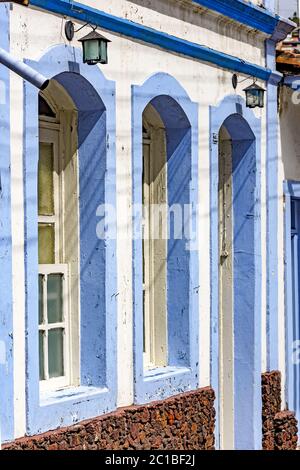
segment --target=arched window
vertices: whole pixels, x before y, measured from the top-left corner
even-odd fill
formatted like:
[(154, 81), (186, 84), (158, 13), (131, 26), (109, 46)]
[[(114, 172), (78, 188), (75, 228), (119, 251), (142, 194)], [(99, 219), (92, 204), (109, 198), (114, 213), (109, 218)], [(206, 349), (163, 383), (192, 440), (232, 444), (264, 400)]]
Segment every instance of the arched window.
[(71, 99), (57, 87), (57, 97), (39, 95), (39, 150), (38, 173), (38, 252), (39, 274), (39, 373), (41, 390), (52, 389), (78, 384), (78, 349), (79, 339), (75, 332), (78, 330), (78, 293), (79, 289), (78, 262), (78, 190), (76, 126), (77, 113)]
[(134, 331), (135, 403), (143, 403), (163, 398), (198, 387), (198, 289), (194, 287), (199, 285), (198, 258), (196, 250), (197, 228), (196, 216), (198, 169), (198, 105), (192, 102), (184, 90), (174, 78), (166, 74), (158, 74), (151, 76), (142, 86), (133, 86), (133, 198), (134, 214), (133, 237), (133, 285)]
[[(116, 332), (117, 311), (116, 244), (115, 236), (99, 235), (99, 212), (105, 207), (115, 207), (115, 83), (106, 79), (98, 67), (89, 67), (82, 64), (82, 54), (80, 50), (60, 45), (49, 49), (38, 62), (30, 63), (34, 69), (51, 78), (48, 88), (39, 95), (36, 88), (26, 82), (24, 86), (24, 120), (25, 124), (24, 141), (25, 244), (26, 324), (26, 346), (27, 434), (32, 435), (72, 424), (114, 410), (116, 406), (117, 349)], [(40, 372), (38, 363), (40, 333)], [(38, 274), (42, 275), (39, 292)]]

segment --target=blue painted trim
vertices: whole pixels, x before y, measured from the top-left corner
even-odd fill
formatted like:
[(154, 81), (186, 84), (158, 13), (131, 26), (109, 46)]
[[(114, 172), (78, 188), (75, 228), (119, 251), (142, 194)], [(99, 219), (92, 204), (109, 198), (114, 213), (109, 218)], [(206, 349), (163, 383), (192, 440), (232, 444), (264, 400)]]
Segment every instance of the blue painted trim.
[[(267, 136), (266, 143), (267, 147), (266, 166), (267, 216), (267, 235), (266, 239), (267, 265), (267, 322), (266, 326), (267, 348), (267, 370), (269, 371), (278, 369), (278, 291), (278, 161), (279, 157), (278, 152), (279, 125), (278, 118), (278, 89), (277, 84), (270, 81), (267, 85)], [(272, 41), (267, 41), (266, 48), (267, 65), (272, 69), (276, 69), (276, 44)]]
[(284, 194), (289, 197), (297, 199), (300, 199), (300, 182), (298, 181), (286, 180), (288, 181), (284, 181), (283, 186), (284, 184)]
[(238, 72), (265, 80), (268, 80), (272, 71), (266, 68), (250, 63), (238, 58), (209, 48), (192, 42), (187, 41), (130, 21), (109, 14), (104, 12), (76, 2), (69, 3), (63, 0), (31, 0), (30, 4), (51, 12), (70, 17), (83, 22), (89, 22), (109, 31), (113, 32), (160, 47), (165, 50), (210, 63), (226, 69)]
[(300, 75), (293, 75), (289, 76), (285, 76), (284, 79), (284, 85), (288, 86), (294, 89), (295, 90), (299, 90), (300, 86)]
[[(241, 114), (252, 130), (256, 139), (256, 177), (254, 219), (254, 247), (255, 251), (254, 284), (255, 295), (254, 302), (254, 333), (255, 341), (253, 346), (254, 350), (253, 389), (251, 400), (253, 407), (251, 428), (253, 441), (252, 445), (253, 449), (261, 449), (262, 436), (261, 431), (262, 426), (261, 417), (261, 294), (261, 231), (260, 208), (260, 191), (261, 185), (260, 178), (261, 156), (261, 123), (246, 106), (244, 101), (241, 97), (235, 95), (226, 97), (217, 107), (210, 107), (210, 134), (211, 138), (210, 147), (210, 234), (211, 280), (211, 338), (210, 363), (211, 383), (216, 393), (216, 447), (220, 448), (219, 397), (219, 243), (218, 210), (218, 191), (219, 169), (218, 138), (220, 128), (227, 118), (235, 114)], [(245, 430), (239, 432), (246, 432), (249, 427), (249, 421), (245, 425)]]
[[(140, 217), (134, 213), (133, 224), (133, 301), (134, 323), (134, 377), (135, 387), (134, 391), (135, 403), (143, 403), (166, 398), (173, 395), (198, 388), (199, 379), (198, 369), (199, 365), (198, 350), (199, 323), (198, 312), (198, 293), (199, 279), (198, 256), (196, 251), (183, 251), (182, 246), (189, 243), (188, 239), (168, 241), (168, 273), (167, 277), (169, 332), (169, 367), (155, 370), (155, 374), (144, 371), (143, 362), (143, 344), (142, 247)], [(168, 178), (168, 204), (191, 204), (193, 209), (192, 218), (193, 229), (197, 226), (198, 162), (198, 105), (192, 102), (180, 84), (168, 74), (160, 73), (151, 76), (142, 86), (132, 86), (132, 131), (133, 205), (141, 206), (142, 198), (142, 113), (150, 101), (161, 116), (167, 130)], [(189, 146), (186, 150), (181, 147), (175, 149), (171, 146), (174, 138), (182, 133), (182, 129), (178, 127), (183, 123), (189, 126), (183, 130), (185, 135), (180, 143), (189, 139)], [(173, 103), (173, 111), (168, 112), (170, 99)], [(189, 182), (180, 179), (187, 174)], [(182, 158), (182, 150), (186, 151), (185, 158)], [(177, 261), (174, 260), (174, 250), (177, 254)], [(173, 303), (177, 301), (180, 308)], [(176, 162), (177, 170), (173, 167)], [(168, 123), (168, 118), (173, 121)]]
[(221, 14), (260, 31), (270, 35), (274, 41), (278, 42), (284, 39), (296, 26), (293, 22), (274, 13), (274, 6), (273, 1), (269, 2), (269, 9), (259, 7), (259, 6), (243, 0), (193, 0), (193, 2), (216, 11)]
[(202, 6), (218, 12), (219, 13), (251, 27), (259, 30), (267, 34), (272, 34), (276, 28), (280, 17), (274, 14), (251, 3), (240, 0), (193, 0), (193, 2)]
[[(10, 83), (9, 70), (0, 64), (0, 184), (0, 258), (1, 262), (0, 275), (0, 383), (1, 396), (0, 403), (0, 440), (6, 441), (14, 438), (14, 394), (13, 371), (13, 319), (12, 296), (12, 250), (11, 227), (11, 204), (10, 137)], [(9, 52), (10, 42), (9, 4), (0, 4), (0, 46)]]
[[(67, 425), (111, 411), (116, 408), (117, 388), (116, 334), (117, 320), (116, 294), (117, 290), (116, 271), (116, 240), (108, 238), (101, 242), (97, 239), (96, 230), (97, 222), (96, 211), (98, 204), (105, 202), (115, 207), (116, 188), (115, 173), (116, 156), (115, 151), (115, 83), (105, 79), (99, 67), (92, 67), (82, 64), (82, 54), (80, 50), (62, 45), (51, 48), (38, 62), (26, 61), (36, 70), (50, 77), (55, 77), (68, 91), (78, 110), (78, 116), (80, 211), (80, 278), (81, 300), (81, 386), (42, 396), (39, 395), (38, 347), (38, 286), (37, 201), (38, 127), (38, 89), (24, 81), (25, 108), (24, 113), (24, 126), (25, 236), (26, 326), (27, 367), (26, 372), (27, 433), (31, 435), (59, 427)], [(91, 109), (91, 101), (96, 109)]]
[[(286, 341), (286, 376), (285, 397), (286, 403), (289, 409), (294, 409), (295, 401), (294, 389), (295, 385), (299, 388), (299, 383), (295, 384), (295, 377), (293, 361), (292, 360), (294, 351), (293, 346), (295, 332), (294, 317), (294, 301), (293, 294), (294, 290), (293, 281), (293, 263), (291, 237), (292, 228), (291, 213), (291, 204), (292, 198), (300, 200), (300, 182), (294, 181), (284, 181), (283, 188), (285, 199), (284, 225), (285, 231), (284, 235), (285, 249), (285, 315), (286, 333), (285, 337)], [(299, 421), (300, 417), (298, 414), (297, 418)]]
[[(237, 21), (250, 27), (271, 35), (278, 36), (278, 41), (283, 39), (287, 34), (287, 32), (292, 30), (296, 26), (291, 21), (280, 17), (279, 15), (273, 13), (269, 10), (264, 9), (243, 0), (193, 0), (193, 2)], [(80, 9), (84, 12), (86, 8), (92, 11), (92, 9), (81, 4), (68, 0), (58, 0), (56, 1), (62, 3), (62, 2), (74, 5), (75, 10), (80, 4)], [(45, 0), (30, 0), (30, 4), (44, 8)]]

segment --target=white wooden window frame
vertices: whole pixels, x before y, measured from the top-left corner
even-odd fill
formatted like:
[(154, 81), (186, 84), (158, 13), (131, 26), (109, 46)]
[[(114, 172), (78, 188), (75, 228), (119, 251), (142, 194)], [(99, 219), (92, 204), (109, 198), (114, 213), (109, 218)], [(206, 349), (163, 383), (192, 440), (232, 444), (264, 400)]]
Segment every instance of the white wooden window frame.
[[(147, 212), (145, 215), (143, 230), (143, 300), (144, 330), (143, 334), (144, 338), (144, 348), (143, 355), (144, 367), (147, 369), (151, 369), (155, 367), (154, 340), (153, 342), (154, 330), (154, 313), (153, 304), (150, 299), (151, 291), (149, 288), (151, 280), (151, 267), (149, 263), (151, 259), (151, 240), (149, 215)], [(149, 133), (145, 132), (143, 135), (143, 169), (144, 173), (143, 182), (143, 203), (147, 211), (151, 203), (151, 191), (149, 185), (145, 183), (147, 179), (151, 181), (151, 166), (150, 162), (151, 150), (151, 139)], [(147, 152), (145, 152), (145, 146), (147, 146)], [(148, 288), (150, 292), (146, 292)]]
[[(155, 268), (154, 263), (155, 241), (152, 235), (157, 232), (153, 226), (152, 214), (152, 205), (160, 203), (156, 199), (153, 179), (154, 175), (153, 171), (153, 158), (159, 158), (159, 155), (153, 155), (155, 147), (153, 141), (154, 137), (150, 126), (143, 134), (143, 202), (145, 210), (143, 233), (143, 313), (144, 342), (143, 361), (145, 370), (151, 370), (159, 367), (163, 367), (167, 366), (167, 325), (161, 328), (164, 323), (167, 324), (167, 300), (157, 296), (155, 285)], [(164, 186), (164, 193), (167, 201), (167, 168), (165, 163), (163, 172)], [(159, 304), (164, 301), (164, 310), (163, 314), (164, 318), (158, 318), (161, 311)], [(166, 238), (166, 234), (161, 230), (160, 235)], [(165, 227), (167, 230), (167, 212), (166, 215)], [(146, 145), (149, 149), (145, 152)], [(165, 255), (167, 258), (167, 247)], [(147, 184), (147, 180), (151, 183)]]
[[(48, 264), (39, 264), (39, 275), (43, 275), (43, 321), (39, 326), (39, 330), (44, 333), (43, 343), (44, 357), (44, 373), (45, 379), (40, 381), (40, 391), (45, 391), (62, 388), (70, 385), (71, 376), (70, 378), (70, 332), (69, 309), (69, 295), (68, 282), (69, 276), (68, 269), (68, 265), (64, 264), (58, 264), (54, 265)], [(52, 274), (61, 274), (63, 281), (62, 295), (63, 299), (62, 303), (63, 309), (61, 322), (53, 323), (48, 323), (47, 300), (47, 277)], [(63, 365), (64, 375), (60, 377), (49, 378), (48, 342), (48, 332), (55, 329), (63, 329)]]
[[(59, 150), (60, 140), (60, 125), (55, 119), (44, 116), (40, 118), (39, 143), (53, 144), (53, 181), (54, 203), (54, 215), (48, 216), (42, 215), (38, 215), (38, 223), (49, 224), (54, 224), (54, 256), (55, 264), (39, 264), (39, 274), (44, 275), (44, 296), (43, 300), (44, 324), (39, 326), (39, 331), (45, 331), (44, 340), (44, 368), (45, 380), (40, 380), (40, 392), (51, 391), (70, 386), (72, 382), (71, 347), (70, 295), (70, 291), (69, 272), (68, 265), (61, 262), (65, 259), (64, 246), (64, 220), (63, 213), (64, 177), (62, 156)], [(47, 317), (47, 289), (45, 284), (48, 274), (63, 274), (63, 321), (56, 324), (49, 324)], [(48, 369), (48, 345), (47, 341), (48, 331), (56, 328), (62, 328), (64, 331), (63, 340), (63, 360), (64, 376), (52, 378), (49, 378)]]

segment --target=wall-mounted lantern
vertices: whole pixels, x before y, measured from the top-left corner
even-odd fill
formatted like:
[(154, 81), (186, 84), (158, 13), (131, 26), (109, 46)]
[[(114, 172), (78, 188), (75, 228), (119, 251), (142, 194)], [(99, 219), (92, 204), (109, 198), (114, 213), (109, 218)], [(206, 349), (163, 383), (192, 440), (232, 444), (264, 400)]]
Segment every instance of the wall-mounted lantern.
[[(258, 107), (260, 108), (264, 108), (264, 103), (265, 89), (257, 85), (255, 78), (253, 84), (243, 90), (245, 92), (246, 96), (246, 106), (249, 108), (254, 108)], [(252, 77), (248, 77), (240, 81), (238, 79), (237, 73), (232, 76), (232, 84), (234, 89), (236, 90), (239, 83), (241, 83), (247, 80)]]
[(104, 64), (108, 64), (108, 52), (107, 52), (109, 40), (102, 35), (97, 32), (95, 27), (89, 24), (89, 23), (84, 25), (77, 30), (74, 29), (74, 23), (71, 21), (67, 21), (65, 25), (65, 33), (66, 37), (70, 42), (74, 38), (74, 34), (82, 29), (86, 26), (91, 26), (93, 30), (85, 36), (78, 41), (82, 43), (83, 55), (83, 62), (89, 65), (94, 65), (98, 63)]
[(260, 108), (264, 108), (264, 101), (265, 89), (261, 87), (254, 82), (254, 83), (245, 89), (244, 90), (246, 94), (246, 106), (250, 108), (254, 108), (258, 107)]
[(110, 41), (102, 35), (95, 30), (94, 30), (79, 40), (82, 44), (83, 50), (83, 62), (92, 65), (99, 63), (103, 64), (107, 64), (108, 62), (107, 46)]

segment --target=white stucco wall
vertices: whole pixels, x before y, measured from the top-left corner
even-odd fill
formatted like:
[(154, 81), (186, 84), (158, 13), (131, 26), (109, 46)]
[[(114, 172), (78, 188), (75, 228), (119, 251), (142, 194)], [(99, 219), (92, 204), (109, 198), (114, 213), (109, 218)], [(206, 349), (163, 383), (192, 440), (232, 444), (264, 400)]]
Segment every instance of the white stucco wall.
[[(199, 104), (199, 244), (200, 288), (199, 292), (200, 330), (199, 354), (200, 386), (210, 385), (210, 265), (209, 242), (210, 219), (209, 192), (209, 141), (210, 137), (209, 120), (209, 106), (214, 106), (226, 96), (234, 93), (231, 82), (232, 72), (160, 50), (105, 31), (106, 36), (112, 41), (109, 47), (109, 64), (100, 67), (107, 78), (116, 82), (116, 124), (118, 237), (117, 241), (118, 261), (118, 406), (130, 405), (133, 401), (132, 306), (131, 195), (131, 84), (141, 84), (151, 75), (158, 72), (165, 72), (176, 78), (185, 89), (192, 100)], [(101, 9), (123, 17), (242, 58), (265, 66), (263, 35), (251, 33), (243, 26), (197, 7), (190, 11), (178, 2), (148, 0), (147, 7), (140, 5), (141, 1), (101, 0)], [(23, 131), (23, 83), (19, 77), (11, 73), (11, 99), (12, 189), (14, 320), (14, 351), (16, 360), (15, 377), (15, 437), (25, 434), (25, 327), (23, 250), (24, 246), (23, 219), (22, 145)], [(64, 18), (14, 5), (11, 15), (11, 52), (16, 58), (38, 60), (49, 47), (59, 44), (69, 44), (64, 35)], [(266, 147), (265, 110), (255, 110), (256, 117), (262, 117), (262, 166), (261, 170), (262, 186), (262, 264), (263, 274), (262, 285), (266, 285), (266, 220), (265, 163)], [(265, 289), (263, 289), (262, 316), (266, 309)], [(99, 8), (99, 2), (95, 0), (82, 2)], [(76, 35), (77, 39), (83, 36), (89, 29), (85, 29)], [(243, 95), (243, 83), (238, 86), (237, 93)], [(263, 325), (263, 350), (265, 355), (265, 329)], [(72, 44), (77, 47), (81, 46), (74, 40)], [(262, 367), (266, 364), (264, 356)]]

